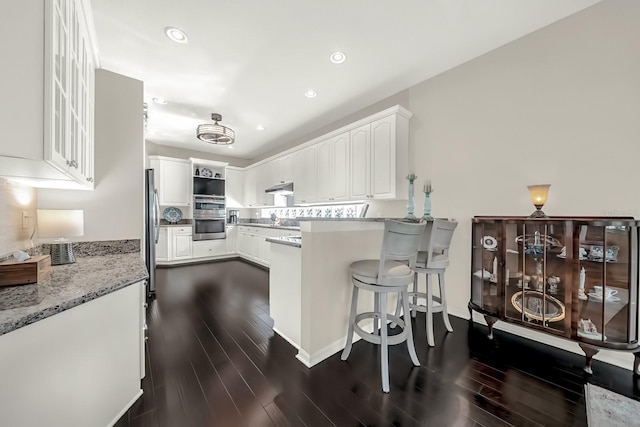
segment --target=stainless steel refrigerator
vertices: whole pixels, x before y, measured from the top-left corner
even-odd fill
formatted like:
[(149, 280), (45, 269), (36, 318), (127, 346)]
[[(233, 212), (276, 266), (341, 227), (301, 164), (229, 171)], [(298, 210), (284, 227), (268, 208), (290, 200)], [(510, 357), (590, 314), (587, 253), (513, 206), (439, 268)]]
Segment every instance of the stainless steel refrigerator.
[(159, 203), (157, 191), (154, 182), (154, 169), (146, 169), (145, 174), (145, 254), (146, 266), (149, 274), (149, 278), (147, 288), (147, 297), (151, 298), (155, 296), (156, 286), (155, 280), (156, 258), (156, 245), (158, 241), (160, 220), (159, 209)]

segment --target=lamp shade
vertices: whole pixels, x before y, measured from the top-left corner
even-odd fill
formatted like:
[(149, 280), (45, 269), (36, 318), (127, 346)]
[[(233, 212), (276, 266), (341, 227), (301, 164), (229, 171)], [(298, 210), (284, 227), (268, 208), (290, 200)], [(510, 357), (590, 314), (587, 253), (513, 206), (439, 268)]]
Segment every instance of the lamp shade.
[(539, 207), (543, 206), (546, 202), (550, 185), (548, 184), (543, 184), (541, 185), (532, 185), (527, 187), (530, 193), (531, 200), (535, 207)]
[(38, 229), (38, 238), (62, 238), (82, 236), (84, 232), (84, 219), (83, 210), (54, 210), (38, 209), (37, 213)]

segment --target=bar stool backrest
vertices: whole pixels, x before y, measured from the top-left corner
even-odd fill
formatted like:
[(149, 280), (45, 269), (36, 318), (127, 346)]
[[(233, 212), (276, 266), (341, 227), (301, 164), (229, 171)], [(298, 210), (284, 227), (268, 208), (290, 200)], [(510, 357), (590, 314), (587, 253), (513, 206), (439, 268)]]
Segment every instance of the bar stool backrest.
[(439, 219), (435, 219), (431, 225), (430, 232), (425, 233), (423, 242), (428, 241), (426, 246), (427, 258), (426, 269), (435, 269), (446, 268), (449, 263), (449, 250), (454, 232), (458, 224), (456, 220)]
[(405, 262), (413, 272), (414, 270), (418, 251), (426, 223), (409, 223), (390, 220), (386, 220), (378, 274), (378, 283), (382, 285), (385, 280), (385, 261), (394, 261)]

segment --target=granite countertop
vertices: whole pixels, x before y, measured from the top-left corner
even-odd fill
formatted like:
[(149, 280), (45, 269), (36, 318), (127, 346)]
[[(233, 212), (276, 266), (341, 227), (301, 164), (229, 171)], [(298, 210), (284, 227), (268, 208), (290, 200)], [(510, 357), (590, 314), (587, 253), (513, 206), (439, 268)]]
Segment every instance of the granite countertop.
[(289, 236), (287, 237), (275, 237), (271, 238), (271, 237), (266, 238), (266, 241), (279, 244), (301, 248), (302, 244), (302, 240), (301, 236)]
[(51, 278), (41, 283), (0, 288), (0, 336), (7, 333), (115, 291), (148, 278), (147, 270), (139, 252), (131, 253), (83, 257), (78, 257), (76, 263), (51, 267)]
[(263, 228), (287, 230), (300, 231), (300, 227), (298, 226), (272, 226), (271, 224), (257, 223), (239, 223), (235, 225), (242, 226), (246, 226)]
[(192, 226), (192, 219), (183, 219), (176, 223), (171, 223), (161, 218), (160, 222), (160, 226), (163, 227), (179, 227)]

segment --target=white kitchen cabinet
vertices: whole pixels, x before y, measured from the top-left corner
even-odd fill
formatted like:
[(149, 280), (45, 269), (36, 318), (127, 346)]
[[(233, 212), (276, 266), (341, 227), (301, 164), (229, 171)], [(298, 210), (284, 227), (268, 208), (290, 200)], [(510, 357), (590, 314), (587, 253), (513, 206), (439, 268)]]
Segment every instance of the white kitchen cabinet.
[(187, 259), (191, 258), (192, 254), (192, 235), (173, 234), (173, 247), (172, 260), (176, 260)]
[(241, 257), (246, 259), (268, 267), (270, 266), (271, 252), (271, 243), (265, 240), (270, 237), (280, 237), (300, 235), (300, 231), (264, 227), (242, 226), (238, 226), (237, 235), (237, 252)]
[(349, 132), (345, 133), (321, 142), (317, 144), (317, 196), (315, 201), (324, 202), (344, 201), (349, 199)]
[(227, 167), (225, 184), (226, 206), (228, 208), (242, 208), (244, 205), (244, 172), (238, 168)]
[(401, 199), (405, 197), (407, 185), (406, 175), (408, 174), (408, 116), (396, 114), (373, 121), (371, 124), (366, 124), (350, 131), (350, 200), (379, 199)]
[(225, 239), (218, 239), (214, 240), (192, 241), (192, 248), (191, 257), (194, 258), (212, 257), (226, 255), (227, 251)]
[(156, 261), (164, 262), (169, 260), (169, 255), (171, 251), (169, 233), (169, 227), (160, 227), (159, 230), (158, 241), (156, 245)]
[(159, 202), (161, 206), (191, 206), (191, 184), (192, 178), (190, 162), (186, 160), (156, 156), (150, 156), (150, 167), (155, 170), (154, 178), (159, 197)]
[(245, 187), (245, 207), (258, 207), (273, 206), (273, 195), (265, 193), (266, 188), (274, 184), (268, 184), (271, 174), (271, 167), (267, 164), (263, 164), (250, 168), (245, 171)]
[(273, 176), (276, 185), (278, 183), (291, 182), (294, 180), (294, 166), (293, 168), (294, 154), (289, 154), (276, 158), (273, 162)]
[(144, 282), (138, 282), (35, 322), (0, 336), (0, 377), (2, 381), (2, 398), (0, 402), (0, 423), (3, 427), (16, 426), (46, 426), (50, 427), (99, 426), (115, 425), (120, 417), (142, 394), (140, 379), (143, 375), (139, 361), (144, 358), (144, 335), (140, 327), (141, 309), (144, 303)]
[(13, 67), (4, 67), (0, 90), (3, 95), (3, 102), (0, 106), (0, 126), (5, 140), (14, 142), (0, 146), (0, 175), (25, 180), (31, 185), (46, 188), (94, 189), (94, 82), (96, 57), (93, 50), (86, 16), (90, 16), (89, 3), (81, 0), (50, 0), (35, 2), (11, 2), (3, 6), (3, 13), (0, 19), (3, 28), (10, 34), (21, 34), (20, 42), (7, 38), (0, 42), (0, 54), (4, 58), (12, 58)]
[(294, 170), (294, 200), (296, 204), (305, 203), (311, 203), (317, 200), (317, 185), (318, 181), (317, 170), (317, 150), (316, 146), (311, 146), (298, 151), (293, 154)]
[(237, 226), (227, 226), (226, 233), (226, 254), (232, 254), (237, 252), (237, 233), (238, 231)]

